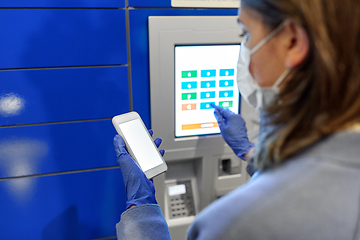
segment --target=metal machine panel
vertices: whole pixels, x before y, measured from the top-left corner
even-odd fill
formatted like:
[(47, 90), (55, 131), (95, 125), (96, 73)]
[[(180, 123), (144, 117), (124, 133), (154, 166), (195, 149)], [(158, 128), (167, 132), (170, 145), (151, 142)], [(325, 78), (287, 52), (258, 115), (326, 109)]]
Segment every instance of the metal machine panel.
[(99, 67), (95, 68), (72, 68), (56, 69), (34, 70), (0, 71), (0, 77), (2, 82), (0, 92), (0, 125), (6, 125), (40, 123), (91, 119), (110, 118), (116, 115), (129, 111), (129, 101), (128, 78), (127, 67)]
[(116, 235), (115, 225), (119, 220), (120, 215), (125, 209), (126, 196), (122, 178), (119, 168), (113, 169), (76, 173), (48, 176), (11, 179), (0, 181), (0, 195), (2, 196), (0, 200), (1, 224), (0, 223), (1, 239), (55, 239), (80, 240), (95, 239), (112, 236)]
[(113, 127), (110, 118), (109, 120), (45, 125), (16, 127), (4, 128), (0, 128), (0, 178), (5, 178), (70, 171), (95, 168), (117, 166), (115, 151), (114, 150), (112, 140), (116, 132)]
[(133, 101), (134, 110), (140, 114), (146, 126), (150, 129), (150, 81), (149, 62), (148, 29), (148, 16), (206, 16), (227, 15), (233, 16), (237, 15), (237, 10), (233, 9), (133, 9), (129, 11), (130, 26), (131, 66)]
[(0, 9), (0, 29), (2, 29), (2, 37), (0, 39), (0, 68), (4, 69), (15, 68), (52, 67), (71, 66), (110, 65), (127, 64), (125, 10), (119, 9)]
[(0, 7), (114, 7), (118, 8), (126, 6), (125, 5), (125, 0), (51, 0), (53, 1), (45, 0), (34, 0), (30, 1), (26, 0), (13, 0), (11, 1), (1, 1), (0, 3)]

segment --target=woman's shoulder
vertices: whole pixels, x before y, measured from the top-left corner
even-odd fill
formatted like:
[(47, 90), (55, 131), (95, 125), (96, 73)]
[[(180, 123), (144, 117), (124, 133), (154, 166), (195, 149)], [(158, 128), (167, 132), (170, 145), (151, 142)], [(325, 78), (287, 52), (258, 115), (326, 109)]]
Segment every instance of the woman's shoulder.
[[(248, 226), (248, 221), (250, 217), (253, 217), (256, 212), (261, 211), (266, 207), (273, 208), (272, 203), (277, 202), (273, 199), (282, 197), (280, 197), (290, 186), (290, 181), (286, 178), (291, 178), (291, 173), (282, 174), (283, 170), (276, 173), (272, 171), (259, 174), (254, 180), (250, 180), (249, 182), (230, 193), (222, 197), (214, 202), (200, 213), (196, 218), (189, 230), (189, 239), (205, 239), (209, 240), (214, 239), (223, 239), (224, 234), (227, 235), (235, 229), (236, 231), (234, 237), (243, 226), (252, 227), (254, 226)], [(293, 177), (296, 178), (295, 174)]]
[[(219, 199), (199, 214), (189, 232), (189, 236), (203, 236), (199, 238), (189, 238), (193, 239), (237, 239), (240, 235), (247, 239), (295, 239), (297, 235), (301, 240), (305, 235), (310, 239), (326, 239), (327, 235), (318, 235), (323, 232), (334, 234), (330, 239), (335, 236), (341, 239), (354, 231), (348, 227), (356, 224), (357, 214), (352, 209), (357, 208), (360, 191), (356, 185), (360, 180), (360, 149), (354, 141), (360, 142), (360, 134), (348, 133), (340, 133), (324, 139), (307, 151), (291, 159), (277, 168), (260, 173), (256, 178), (227, 195)], [(339, 223), (339, 219), (345, 212), (348, 220), (341, 222), (341, 227), (346, 230), (334, 231)], [(353, 162), (350, 167), (341, 162)], [(318, 231), (312, 231), (315, 225)], [(357, 163), (358, 167), (353, 166)]]

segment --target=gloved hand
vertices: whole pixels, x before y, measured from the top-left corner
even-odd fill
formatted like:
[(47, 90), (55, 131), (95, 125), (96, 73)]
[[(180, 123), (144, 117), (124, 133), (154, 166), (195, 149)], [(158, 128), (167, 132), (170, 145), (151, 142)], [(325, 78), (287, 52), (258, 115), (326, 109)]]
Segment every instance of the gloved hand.
[(249, 141), (247, 134), (247, 130), (245, 124), (245, 122), (240, 114), (236, 114), (228, 109), (225, 109), (219, 106), (212, 104), (210, 105), (215, 109), (214, 112), (215, 118), (216, 118), (223, 137), (225, 141), (232, 149), (237, 156), (244, 160), (245, 160), (245, 156), (255, 145)]
[[(152, 180), (149, 180), (137, 164), (131, 157), (128, 153), (126, 149), (125, 143), (120, 135), (115, 135), (114, 140), (114, 145), (117, 157), (117, 161), (120, 167), (122, 173), (126, 191), (127, 197), (126, 207), (127, 209), (134, 205), (151, 204), (157, 204), (155, 196), (155, 188)], [(161, 144), (162, 140), (158, 138), (154, 141), (157, 147)], [(160, 150), (161, 155), (163, 156), (165, 151), (164, 150)], [(154, 131), (149, 130), (150, 135), (152, 135)]]

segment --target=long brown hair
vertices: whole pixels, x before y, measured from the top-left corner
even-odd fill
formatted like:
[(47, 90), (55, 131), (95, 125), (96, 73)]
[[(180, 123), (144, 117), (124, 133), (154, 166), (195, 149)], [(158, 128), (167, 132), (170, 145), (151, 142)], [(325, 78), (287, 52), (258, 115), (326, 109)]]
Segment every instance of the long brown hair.
[(278, 165), (326, 136), (360, 122), (360, 0), (242, 0), (242, 6), (254, 10), (262, 15), (264, 23), (270, 28), (274, 28), (286, 19), (290, 19), (304, 28), (307, 33), (310, 44), (309, 54), (303, 63), (291, 72), (290, 78), (281, 90), (277, 103), (266, 109), (267, 115), (272, 117), (270, 123), (276, 129), (266, 136), (266, 144), (259, 146), (255, 159), (258, 167), (264, 169)]

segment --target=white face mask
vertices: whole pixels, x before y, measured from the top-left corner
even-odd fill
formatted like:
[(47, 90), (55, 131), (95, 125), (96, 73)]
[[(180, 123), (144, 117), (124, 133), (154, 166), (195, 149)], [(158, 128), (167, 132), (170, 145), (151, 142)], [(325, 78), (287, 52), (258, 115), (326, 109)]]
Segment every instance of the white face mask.
[(237, 81), (239, 90), (243, 98), (253, 107), (258, 110), (268, 106), (273, 102), (275, 98), (279, 93), (278, 87), (290, 72), (290, 69), (287, 69), (277, 80), (272, 87), (261, 88), (254, 79), (249, 70), (251, 55), (261, 48), (264, 44), (277, 34), (284, 26), (284, 24), (281, 24), (253, 48), (251, 50), (245, 46), (244, 41), (241, 45), (237, 69)]

